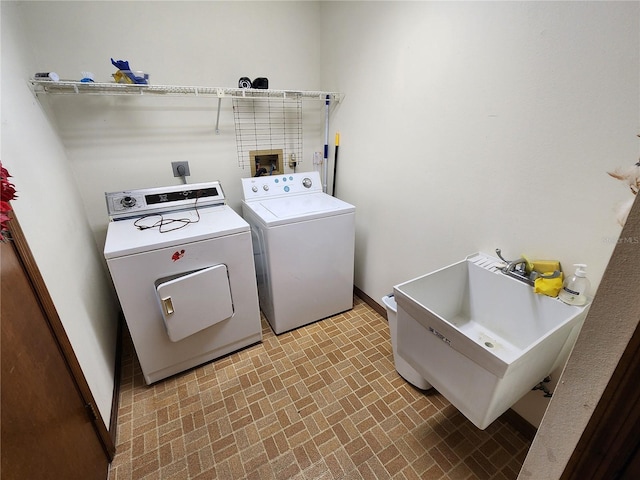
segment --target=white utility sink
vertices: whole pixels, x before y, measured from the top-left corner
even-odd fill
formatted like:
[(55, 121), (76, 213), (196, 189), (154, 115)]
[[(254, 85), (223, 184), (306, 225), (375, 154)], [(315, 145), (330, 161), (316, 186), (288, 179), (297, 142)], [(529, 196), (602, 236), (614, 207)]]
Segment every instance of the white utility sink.
[(480, 429), (485, 428), (566, 360), (586, 315), (587, 307), (570, 306), (555, 298), (533, 293), (531, 286), (503, 274), (496, 266), (503, 264), (499, 259), (479, 252), (451, 265), (394, 287), (394, 293), (398, 308), (398, 354)]

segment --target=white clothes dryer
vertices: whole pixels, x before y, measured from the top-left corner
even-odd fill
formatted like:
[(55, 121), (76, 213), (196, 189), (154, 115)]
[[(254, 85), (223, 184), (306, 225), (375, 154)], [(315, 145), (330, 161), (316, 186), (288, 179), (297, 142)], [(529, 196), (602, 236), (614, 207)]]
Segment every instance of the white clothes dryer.
[(348, 310), (353, 307), (354, 250), (355, 246), (355, 206), (322, 192), (321, 180), (318, 171), (291, 174), (242, 178), (243, 193), (242, 210), (243, 216), (251, 227), (260, 306), (275, 333), (279, 334)]
[(139, 190), (106, 193), (107, 208), (112, 221), (108, 225), (104, 253), (146, 383), (149, 384), (261, 341), (262, 335), (249, 224), (227, 205), (219, 181)]

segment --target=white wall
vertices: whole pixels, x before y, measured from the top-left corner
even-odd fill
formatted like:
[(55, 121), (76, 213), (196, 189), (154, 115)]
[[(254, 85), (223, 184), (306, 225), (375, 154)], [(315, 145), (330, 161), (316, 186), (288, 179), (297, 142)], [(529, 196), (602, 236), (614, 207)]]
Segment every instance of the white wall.
[[(347, 93), (331, 127), (341, 132), (337, 185), (338, 196), (357, 205), (356, 285), (377, 301), (395, 285), (480, 250), (492, 254), (497, 246), (511, 259), (525, 253), (532, 258), (559, 259), (566, 271), (572, 271), (572, 263), (587, 263), (592, 284), (597, 287), (621, 229), (614, 219), (614, 206), (632, 194), (605, 173), (618, 166), (630, 166), (638, 160), (640, 126), (639, 3), (635, 2), (334, 2), (322, 5), (323, 57), (323, 88)], [(548, 402), (540, 392), (532, 392), (514, 408), (533, 424), (538, 424)]]
[[(80, 80), (82, 71), (93, 71), (96, 81), (110, 81), (115, 70), (109, 58), (129, 60), (132, 68), (151, 72), (151, 83), (235, 87), (240, 76), (268, 77), (273, 89), (320, 90), (320, 59), (319, 4), (311, 2), (2, 2), (2, 160), (12, 173), (20, 196), (14, 206), (106, 423), (110, 414), (114, 364), (117, 303), (102, 255), (108, 219), (103, 192), (181, 183), (171, 175), (171, 160), (189, 160), (191, 173), (189, 183), (220, 179), (232, 207), (240, 211), (240, 178), (251, 173), (238, 167), (231, 99), (223, 99), (219, 135), (214, 134), (218, 100), (211, 98), (146, 98), (47, 96), (33, 97), (26, 82), (35, 72), (54, 71), (64, 79)], [(304, 100), (304, 157), (298, 170), (312, 170), (312, 152), (323, 150), (323, 101)]]
[(101, 261), (101, 256), (93, 241), (74, 174), (70, 166), (63, 146), (25, 82), (34, 72), (33, 58), (21, 15), (23, 4), (2, 2), (1, 10), (2, 46), (2, 69), (1, 88), (2, 98), (1, 155), (2, 163), (10, 171), (19, 196), (12, 203), (25, 235), (96, 402), (104, 422), (109, 426), (114, 382), (117, 311)]
[[(332, 114), (331, 133), (341, 131), (337, 195), (357, 206), (356, 285), (377, 301), (394, 285), (480, 250), (490, 253), (498, 246), (510, 258), (524, 253), (534, 258), (558, 258), (568, 271), (575, 262), (588, 262), (591, 281), (597, 287), (620, 231), (612, 213), (616, 204), (628, 198), (629, 190), (606, 175), (606, 170), (633, 164), (638, 158), (639, 106), (638, 3), (556, 2), (24, 2), (26, 43), (33, 56), (19, 83), (33, 72), (54, 70), (64, 78), (78, 78), (82, 70), (94, 71), (97, 80), (108, 80), (113, 70), (109, 58), (128, 59), (134, 68), (150, 72), (152, 83), (236, 86), (239, 76), (267, 76), (273, 88), (341, 91), (345, 97)], [(47, 98), (43, 100), (66, 151), (96, 244), (101, 248), (107, 223), (102, 192), (177, 182), (170, 173), (171, 160), (190, 160), (190, 182), (220, 179), (234, 208), (239, 208), (240, 178), (249, 174), (238, 168), (230, 103), (223, 102), (220, 136), (213, 132), (216, 102), (211, 99)], [(310, 109), (302, 169), (311, 169), (311, 153), (322, 148), (322, 111)], [(538, 396), (517, 411), (535, 424), (547, 403)], [(26, 46), (15, 53), (26, 55)]]
[[(132, 69), (148, 71), (153, 85), (190, 85), (216, 87), (237, 87), (239, 77), (267, 77), (272, 89), (320, 90), (320, 38), (319, 7), (316, 2), (126, 2), (29, 2), (24, 6), (30, 41), (36, 48), (35, 63), (37, 71), (55, 71), (61, 78), (80, 80), (82, 71), (93, 71), (96, 81), (108, 82), (117, 69), (111, 64), (110, 58), (128, 60)], [(252, 175), (249, 168), (239, 168), (231, 98), (221, 102), (220, 133), (215, 134), (218, 100), (211, 97), (164, 98), (152, 97), (41, 96), (41, 102), (47, 105), (69, 157), (97, 244), (103, 248), (107, 222), (104, 192), (176, 184), (181, 180), (172, 176), (171, 161), (188, 160), (191, 172), (188, 183), (220, 180), (231, 206), (240, 212), (241, 178)], [(298, 170), (312, 170), (312, 152), (322, 150), (324, 121), (321, 101), (304, 100), (304, 156)]]

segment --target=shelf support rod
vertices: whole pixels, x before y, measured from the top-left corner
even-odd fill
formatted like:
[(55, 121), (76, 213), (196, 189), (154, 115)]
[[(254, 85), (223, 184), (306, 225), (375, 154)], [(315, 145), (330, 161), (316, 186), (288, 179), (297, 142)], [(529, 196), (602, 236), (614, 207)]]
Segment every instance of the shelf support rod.
[(215, 131), (218, 136), (220, 134), (219, 127), (220, 112), (221, 106), (221, 97), (218, 97), (217, 117), (216, 122)]

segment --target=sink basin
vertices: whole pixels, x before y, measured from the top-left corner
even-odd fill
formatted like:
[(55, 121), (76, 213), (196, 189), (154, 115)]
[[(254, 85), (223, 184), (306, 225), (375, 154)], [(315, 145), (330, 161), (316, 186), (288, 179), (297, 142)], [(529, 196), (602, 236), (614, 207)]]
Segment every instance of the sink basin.
[(569, 306), (556, 298), (535, 294), (531, 286), (505, 275), (497, 268), (502, 262), (497, 258), (478, 252), (461, 261), (393, 287), (398, 309), (398, 354), (479, 428), (484, 429), (555, 369), (566, 361), (586, 314), (587, 306)]

